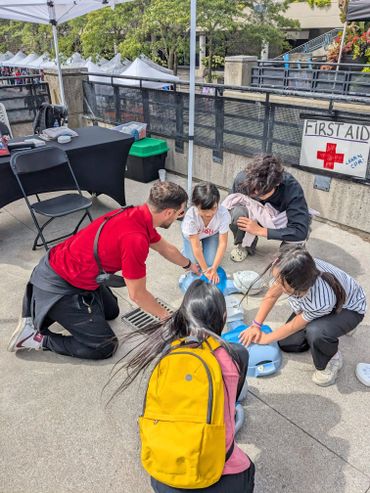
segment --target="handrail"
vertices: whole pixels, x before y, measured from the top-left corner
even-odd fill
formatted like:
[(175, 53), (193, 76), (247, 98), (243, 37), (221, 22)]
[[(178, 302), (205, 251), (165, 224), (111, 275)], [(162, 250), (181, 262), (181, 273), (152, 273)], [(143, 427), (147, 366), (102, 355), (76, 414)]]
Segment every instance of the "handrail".
[(335, 28), (331, 30), (310, 40), (275, 58), (275, 60), (281, 59), (285, 56), (297, 53), (310, 53), (315, 50), (321, 47), (331, 43), (332, 41), (339, 33), (343, 28)]
[[(271, 95), (305, 97), (311, 99), (324, 99), (327, 101), (338, 101), (350, 103), (353, 102), (355, 103), (360, 102), (370, 104), (370, 97), (358, 96), (350, 96), (338, 94), (332, 94), (289, 89), (280, 89), (255, 86), (244, 86), (228, 85), (213, 83), (205, 83), (195, 82), (196, 87), (208, 87), (216, 89), (221, 96), (225, 90), (232, 91), (237, 91), (251, 93), (259, 93), (267, 96)], [(113, 78), (128, 79), (146, 81), (161, 81), (166, 79), (142, 78), (135, 76), (119, 76), (114, 74), (90, 73), (89, 71), (88, 75), (96, 76), (100, 76), (104, 78), (110, 78), (111, 82), (92, 81), (89, 83), (115, 87), (131, 87), (129, 86), (123, 86), (113, 83)], [(189, 86), (189, 81), (179, 79), (178, 81), (165, 81), (171, 83), (175, 88), (179, 85)], [(138, 87), (131, 86), (140, 90), (141, 86)]]

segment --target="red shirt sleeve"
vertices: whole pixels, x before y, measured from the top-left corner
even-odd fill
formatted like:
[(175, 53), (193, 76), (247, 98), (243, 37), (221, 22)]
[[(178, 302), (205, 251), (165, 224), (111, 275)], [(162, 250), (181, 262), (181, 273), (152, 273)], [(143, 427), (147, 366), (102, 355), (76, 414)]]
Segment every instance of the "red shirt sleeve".
[(161, 240), (161, 235), (153, 228), (151, 233), (150, 240), (150, 244), (152, 244), (156, 243)]
[(126, 235), (121, 241), (121, 268), (123, 277), (131, 280), (140, 279), (146, 276), (146, 262), (149, 252), (149, 246), (150, 244), (147, 237), (142, 234), (134, 234), (130, 235)]

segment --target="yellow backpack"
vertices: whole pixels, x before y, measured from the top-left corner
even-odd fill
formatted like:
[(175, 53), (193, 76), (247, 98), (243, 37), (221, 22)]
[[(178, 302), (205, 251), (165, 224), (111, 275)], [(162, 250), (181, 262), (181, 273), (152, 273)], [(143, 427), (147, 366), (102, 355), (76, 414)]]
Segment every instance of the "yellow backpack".
[(170, 486), (180, 488), (202, 488), (212, 485), (220, 479), (226, 461), (232, 453), (233, 445), (226, 455), (224, 412), (224, 389), (221, 368), (213, 353), (220, 345), (214, 338), (210, 337), (201, 345), (194, 348), (194, 341), (190, 343), (183, 339), (174, 341), (169, 351), (161, 359), (154, 369), (150, 378), (145, 399), (143, 415), (139, 419), (139, 425), (142, 448), (141, 458), (144, 469), (155, 479)]

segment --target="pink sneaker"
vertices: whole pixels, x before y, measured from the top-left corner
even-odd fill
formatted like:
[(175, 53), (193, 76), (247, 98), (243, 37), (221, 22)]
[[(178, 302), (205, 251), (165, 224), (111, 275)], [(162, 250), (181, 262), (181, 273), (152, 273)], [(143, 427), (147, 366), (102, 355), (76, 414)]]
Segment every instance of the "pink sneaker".
[(8, 351), (13, 352), (20, 350), (26, 349), (30, 350), (31, 349), (39, 350), (43, 348), (42, 347), (43, 335), (36, 330), (30, 317), (23, 318), (21, 317), (18, 325), (9, 342), (8, 347)]

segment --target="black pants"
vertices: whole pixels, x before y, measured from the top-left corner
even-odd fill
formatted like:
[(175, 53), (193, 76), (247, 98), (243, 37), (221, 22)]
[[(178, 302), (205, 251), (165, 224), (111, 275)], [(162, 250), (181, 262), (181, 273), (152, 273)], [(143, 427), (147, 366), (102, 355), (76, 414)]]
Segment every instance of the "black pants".
[(253, 493), (254, 489), (255, 466), (251, 460), (251, 465), (247, 470), (237, 474), (223, 475), (217, 483), (206, 488), (198, 489), (180, 489), (171, 487), (159, 482), (153, 478), (151, 478), (151, 485), (155, 493), (199, 493), (207, 492), (208, 493)]
[[(119, 314), (117, 299), (109, 288), (101, 286), (98, 290), (81, 294), (68, 295), (64, 296), (49, 310), (41, 331), (45, 335), (43, 343), (44, 348), (60, 354), (79, 358), (96, 360), (109, 358), (117, 349), (118, 341), (107, 321), (115, 319)], [(53, 333), (47, 328), (56, 321), (72, 334), (68, 336)]]
[[(344, 309), (341, 312), (327, 315), (323, 317), (316, 319), (309, 323), (304, 329), (289, 336), (278, 343), (281, 349), (286, 352), (302, 352), (311, 349), (312, 358), (316, 369), (321, 370), (325, 369), (330, 359), (338, 352), (339, 337), (353, 330), (362, 320), (365, 316), (356, 312)], [(292, 314), (288, 322), (296, 315)]]
[[(249, 212), (247, 207), (241, 206), (236, 206), (230, 210), (231, 219), (230, 228), (233, 234), (234, 238), (234, 245), (241, 245), (245, 234), (245, 231), (240, 230), (237, 225), (237, 220), (241, 217), (249, 217)], [(250, 256), (255, 254), (256, 247), (258, 240), (257, 236), (253, 241), (252, 245), (245, 248)]]
[(240, 344), (234, 343), (230, 343), (232, 350), (232, 356), (234, 360), (237, 364), (239, 368), (240, 372), (239, 380), (237, 390), (237, 396), (236, 400), (238, 401), (241, 392), (245, 382), (247, 375), (248, 366), (249, 358), (249, 353), (246, 347)]
[[(249, 217), (249, 212), (247, 207), (241, 206), (236, 206), (230, 210), (231, 219), (230, 230), (232, 231), (234, 238), (234, 244), (237, 245), (242, 244), (245, 232), (239, 229), (237, 225), (237, 222), (240, 217)], [(307, 236), (306, 240), (302, 241), (282, 241), (281, 246), (285, 244), (291, 244), (304, 245), (305, 241), (307, 241), (311, 230), (312, 217), (310, 215), (309, 220), (309, 227)], [(251, 246), (246, 248), (249, 255), (253, 255), (255, 253), (256, 247), (258, 241), (258, 237), (256, 237), (253, 242)]]

